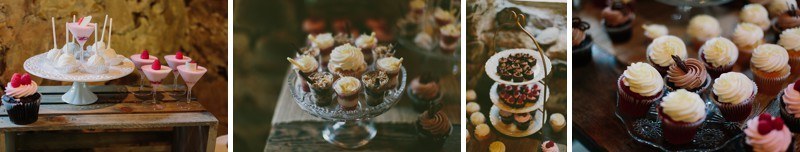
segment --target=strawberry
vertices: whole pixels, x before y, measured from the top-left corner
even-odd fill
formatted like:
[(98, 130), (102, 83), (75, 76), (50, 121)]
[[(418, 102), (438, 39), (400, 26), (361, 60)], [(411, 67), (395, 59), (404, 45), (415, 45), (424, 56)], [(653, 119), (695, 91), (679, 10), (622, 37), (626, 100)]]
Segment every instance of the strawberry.
[(30, 85), (32, 82), (31, 78), (29, 74), (26, 73), (21, 76), (20, 84), (23, 85)]
[(175, 56), (176, 59), (183, 59), (183, 53), (180, 51), (178, 51)]
[(550, 148), (554, 146), (555, 146), (554, 143), (555, 142), (549, 141), (545, 144), (546, 149), (547, 148)]
[(768, 121), (772, 119), (771, 117), (772, 116), (766, 113), (764, 113), (759, 116), (759, 121), (767, 120)]
[(758, 124), (758, 128), (757, 129), (760, 134), (765, 135), (772, 131), (773, 129), (772, 125), (770, 124), (769, 120), (760, 120)]
[(144, 51), (140, 54), (140, 58), (143, 59), (149, 59), (149, 54), (147, 50), (142, 50)]
[(14, 73), (10, 81), (11, 86), (14, 88), (16, 88), (20, 86), (21, 84), (20, 79), (21, 81), (21, 75), (17, 73)]
[(799, 79), (792, 85), (794, 85), (793, 89), (797, 91), (800, 91), (800, 83), (797, 82), (800, 82), (800, 79)]
[(775, 120), (772, 121), (772, 127), (777, 130), (782, 130), (784, 125), (784, 121), (779, 117), (776, 117)]
[(153, 70), (161, 70), (161, 66), (159, 60), (155, 60), (151, 66)]

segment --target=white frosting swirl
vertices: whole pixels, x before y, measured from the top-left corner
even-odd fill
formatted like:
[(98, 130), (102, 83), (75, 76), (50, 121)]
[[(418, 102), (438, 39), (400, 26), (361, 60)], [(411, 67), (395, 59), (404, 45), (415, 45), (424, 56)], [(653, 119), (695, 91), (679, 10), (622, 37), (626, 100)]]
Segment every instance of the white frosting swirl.
[(782, 46), (786, 49), (790, 51), (800, 51), (800, 27), (794, 27), (796, 28), (787, 29), (783, 31), (780, 35), (780, 39), (777, 43)]
[(757, 47), (754, 51), (752, 55), (751, 62), (755, 67), (761, 70), (768, 72), (773, 72), (784, 69), (788, 64), (788, 52), (782, 47), (778, 45), (772, 44), (764, 44)]
[(717, 97), (717, 101), (723, 103), (738, 104), (744, 101), (750, 97), (754, 92), (755, 87), (756, 89), (756, 84), (752, 81), (745, 75), (741, 73), (735, 72), (729, 72), (720, 75), (720, 77), (714, 80), (713, 88), (713, 92)]
[(294, 68), (301, 71), (301, 72), (308, 73), (316, 71), (318, 68), (318, 63), (314, 57), (307, 55), (302, 55), (295, 60), (295, 59), (287, 58), (287, 60), (293, 64), (293, 68)]
[(644, 25), (641, 27), (645, 30), (644, 35), (649, 38), (652, 39), (654, 39), (663, 36), (668, 35), (668, 29), (666, 26), (659, 24), (651, 24), (649, 25)]
[(334, 43), (334, 39), (331, 33), (323, 33), (315, 36), (313, 35), (308, 35), (308, 38), (311, 42), (313, 46), (314, 47), (322, 49), (333, 47)]
[(699, 40), (705, 41), (711, 38), (718, 37), (721, 33), (721, 28), (718, 21), (714, 18), (708, 15), (697, 15), (691, 19), (687, 30), (688, 34), (693, 37)]
[(763, 30), (765, 30), (769, 28), (770, 22), (766, 8), (763, 6), (759, 4), (748, 4), (743, 7), (739, 17), (742, 21), (743, 22), (752, 23), (758, 25)]
[(340, 95), (344, 95), (345, 96), (354, 94), (359, 92), (361, 85), (360, 81), (356, 78), (347, 76), (349, 77), (344, 77), (340, 78), (334, 83), (333, 87), (336, 92)]
[(762, 29), (756, 25), (751, 23), (741, 23), (737, 25), (733, 34), (733, 38), (732, 39), (735, 44), (740, 47), (756, 45), (756, 43), (757, 43), (764, 38), (764, 33)]
[(692, 123), (696, 122), (705, 117), (706, 106), (703, 101), (698, 94), (693, 93), (688, 91), (684, 89), (680, 89), (676, 91), (671, 93), (670, 93), (661, 100), (663, 100), (660, 104), (663, 113), (668, 116), (672, 120), (678, 122)]
[(642, 62), (637, 62), (627, 67), (623, 74), (624, 77), (622, 81), (625, 86), (629, 86), (630, 90), (643, 96), (653, 96), (662, 91), (664, 84), (662, 77), (656, 69), (650, 65)]
[(12, 86), (10, 82), (6, 84), (5, 91), (5, 95), (11, 96), (17, 99), (35, 94), (36, 93), (38, 89), (38, 85), (35, 81), (31, 81), (31, 84), (25, 85), (20, 85), (19, 87), (15, 88)]
[(388, 73), (397, 73), (399, 70), (402, 64), (402, 58), (398, 59), (394, 57), (385, 57), (387, 58), (382, 58), (377, 61), (377, 67), (381, 70), (383, 70), (387, 72)]
[(335, 48), (332, 52), (330, 56), (330, 60), (329, 62), (330, 66), (334, 69), (349, 70), (359, 70), (365, 67), (366, 63), (364, 59), (363, 54), (360, 49), (353, 46), (349, 44), (345, 44)]
[(371, 48), (375, 47), (378, 41), (375, 36), (376, 32), (372, 32), (371, 35), (362, 35), (357, 38), (355, 43), (357, 47), (362, 48)]
[(710, 63), (714, 67), (720, 67), (729, 65), (736, 61), (738, 57), (738, 49), (733, 42), (725, 38), (721, 37), (717, 37), (709, 40), (702, 46), (704, 56), (706, 62)]
[(674, 62), (671, 56), (676, 55), (683, 59), (687, 59), (687, 54), (686, 47), (683, 41), (679, 38), (675, 36), (669, 35), (665, 35), (667, 36), (662, 36), (655, 39), (653, 41), (647, 48), (648, 58), (654, 63), (658, 65), (663, 67), (667, 67), (673, 64)]
[(447, 24), (449, 25), (442, 26), (440, 29), (440, 33), (442, 33), (442, 35), (459, 35), (460, 33), (460, 26), (458, 26), (455, 24)]

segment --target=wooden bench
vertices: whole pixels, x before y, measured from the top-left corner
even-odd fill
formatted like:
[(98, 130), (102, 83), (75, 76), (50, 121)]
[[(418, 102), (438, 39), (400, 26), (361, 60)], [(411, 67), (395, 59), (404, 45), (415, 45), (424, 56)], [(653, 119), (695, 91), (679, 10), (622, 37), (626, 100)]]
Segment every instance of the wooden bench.
[(81, 106), (66, 104), (59, 98), (70, 88), (66, 86), (39, 86), (39, 93), (43, 94), (40, 108), (38, 121), (28, 125), (15, 125), (9, 119), (7, 113), (4, 109), (0, 109), (0, 148), (10, 152), (18, 150), (55, 150), (105, 148), (117, 149), (122, 148), (134, 150), (157, 151), (213, 151), (216, 135), (218, 120), (201, 105), (197, 102), (192, 102), (187, 108), (178, 106), (178, 100), (185, 101), (185, 97), (179, 98), (174, 98), (161, 91), (158, 99), (163, 100), (164, 110), (155, 110), (151, 106), (143, 105), (141, 101), (152, 99), (152, 95), (144, 97), (137, 97), (127, 91), (139, 88), (131, 86), (91, 86), (90, 88), (99, 98), (95, 104)]

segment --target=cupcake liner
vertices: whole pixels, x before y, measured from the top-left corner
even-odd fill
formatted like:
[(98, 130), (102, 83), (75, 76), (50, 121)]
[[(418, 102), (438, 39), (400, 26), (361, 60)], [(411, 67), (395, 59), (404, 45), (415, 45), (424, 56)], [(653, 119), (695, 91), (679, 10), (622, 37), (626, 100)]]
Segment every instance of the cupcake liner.
[(785, 125), (789, 128), (791, 132), (795, 133), (799, 133), (800, 131), (800, 118), (796, 118), (793, 113), (792, 115), (787, 111), (786, 106), (781, 97), (782, 95), (783, 97), (783, 93), (780, 93), (776, 101), (780, 103), (780, 116), (784, 122)]
[(518, 130), (528, 130), (528, 127), (529, 129), (531, 123), (529, 122), (534, 120), (528, 120), (530, 121), (522, 122), (517, 122), (515, 121), (514, 123)]
[(425, 147), (432, 148), (432, 150), (439, 149), (443, 146), (444, 143), (451, 133), (452, 133), (453, 129), (452, 124), (451, 126), (448, 132), (448, 133), (443, 136), (435, 136), (431, 135), (428, 131), (424, 130), (420, 124), (419, 120), (417, 120), (415, 124), (418, 134), (417, 136), (420, 143), (421, 144)]
[(612, 27), (605, 24), (605, 20), (601, 21), (602, 23), (600, 24), (604, 25), (604, 29), (609, 35), (613, 43), (619, 43), (626, 42), (630, 40), (632, 36), (632, 25), (634, 18), (635, 20), (635, 15), (633, 18), (619, 26)]
[(583, 42), (582, 42), (577, 46), (573, 46), (572, 55), (573, 59), (572, 60), (574, 64), (579, 66), (584, 65), (585, 65), (591, 62), (592, 58), (592, 53), (591, 49), (593, 44), (592, 38), (590, 35), (586, 35), (586, 37)]
[[(732, 71), (733, 67), (736, 63), (737, 62), (733, 62), (723, 66), (719, 67), (713, 67), (711, 63), (707, 62), (706, 61), (704, 55), (704, 50), (701, 49), (699, 52), (698, 59), (705, 64), (704, 64), (710, 77), (713, 79), (714, 79), (718, 78), (721, 74), (726, 73)], [(738, 57), (737, 60), (738, 62)]]
[(746, 120), (751, 114), (753, 107), (753, 102), (757, 93), (757, 89), (756, 87), (749, 97), (742, 102), (738, 104), (722, 103), (717, 101), (716, 97), (713, 93), (708, 96), (713, 103), (718, 107), (722, 115), (727, 121), (736, 122), (740, 122)]
[(705, 121), (706, 117), (704, 117), (699, 120), (695, 122), (689, 123), (675, 122), (669, 119), (666, 115), (662, 113), (661, 107), (658, 108), (659, 118), (662, 122), (661, 125), (664, 139), (669, 143), (678, 145), (690, 143), (697, 132), (698, 128), (702, 126), (704, 121)]
[(652, 104), (661, 99), (665, 92), (663, 90), (655, 96), (647, 98), (637, 97), (633, 97), (635, 96), (629, 94), (623, 90), (621, 83), (624, 76), (621, 76), (617, 82), (618, 90), (618, 107), (621, 113), (626, 116), (637, 118), (643, 117), (646, 115)]
[(669, 70), (669, 66), (665, 67), (663, 67), (655, 63), (651, 60), (649, 56), (647, 58), (646, 56), (648, 63), (657, 70), (662, 77), (663, 77), (667, 75), (667, 71)]
[[(709, 86), (711, 86), (711, 77), (707, 75), (705, 82), (699, 88), (691, 89), (692, 90), (687, 89), (687, 91), (701, 95), (705, 94)], [(666, 88), (668, 92), (672, 92), (676, 91), (680, 89), (686, 89), (674, 86), (674, 83), (668, 81), (668, 76), (666, 77), (664, 77), (664, 83)]]
[(748, 67), (750, 66), (750, 62), (753, 50), (754, 49), (747, 50), (743, 50), (746, 48), (738, 48), (739, 50), (739, 54), (737, 59), (736, 64), (743, 67)]
[(12, 123), (19, 125), (25, 125), (33, 123), (37, 121), (38, 117), (39, 109), (41, 101), (41, 93), (36, 93), (36, 94), (26, 97), (19, 99), (21, 101), (11, 103), (4, 100), (2, 102), (2, 106), (7, 112), (8, 116)]
[[(784, 88), (786, 84), (786, 80), (787, 80), (790, 74), (789, 72), (782, 72), (785, 73), (780, 76), (774, 77), (767, 77), (762, 75), (767, 72), (761, 71), (762, 70), (756, 68), (751, 64), (750, 68), (753, 72), (754, 77), (754, 81), (760, 91), (759, 93), (762, 93), (766, 95), (774, 95), (780, 92), (782, 88)], [(788, 67), (787, 68), (782, 70), (789, 70)]]
[(799, 74), (800, 76), (800, 53), (795, 52), (797, 51), (791, 51), (790, 49), (789, 58), (789, 64), (791, 69), (790, 74), (790, 80), (794, 80)]

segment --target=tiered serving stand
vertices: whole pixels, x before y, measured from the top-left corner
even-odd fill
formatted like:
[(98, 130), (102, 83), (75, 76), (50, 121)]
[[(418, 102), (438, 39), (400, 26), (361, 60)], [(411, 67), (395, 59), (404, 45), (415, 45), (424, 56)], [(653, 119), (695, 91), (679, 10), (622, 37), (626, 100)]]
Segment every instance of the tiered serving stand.
[[(541, 48), (537, 40), (524, 27), (521, 23), (525, 21), (525, 16), (511, 10), (513, 19), (516, 21), (516, 26), (526, 33), (536, 46), (536, 50), (528, 49), (512, 49), (499, 52), (495, 54), (487, 60), (484, 68), (487, 75), (495, 82), (489, 93), (493, 105), (490, 110), (489, 119), (494, 128), (501, 133), (513, 137), (526, 137), (540, 131), (546, 122), (547, 114), (546, 110), (543, 105), (547, 100), (550, 92), (546, 82), (550, 71), (551, 71), (552, 65), (548, 57), (544, 55), (544, 52)], [(537, 63), (533, 68), (534, 74), (534, 79), (521, 82), (513, 82), (501, 79), (496, 72), (498, 64), (500, 58), (519, 53), (529, 54), (534, 57)], [(526, 85), (538, 85), (542, 89), (540, 95), (535, 103), (528, 103), (520, 108), (513, 108), (502, 102), (497, 93), (498, 86), (502, 84), (515, 86)], [(521, 113), (531, 113), (533, 119), (527, 130), (520, 130), (514, 125), (508, 125), (501, 122), (499, 114), (500, 110), (506, 111), (514, 114)]]
[(327, 106), (319, 106), (315, 104), (316, 100), (314, 92), (308, 92), (303, 90), (301, 79), (295, 74), (290, 74), (288, 79), (289, 89), (295, 101), (301, 109), (316, 117), (333, 122), (326, 126), (322, 133), (323, 138), (330, 143), (343, 148), (357, 148), (367, 144), (378, 134), (372, 119), (386, 112), (394, 106), (401, 98), (406, 85), (406, 69), (402, 67), (398, 78), (398, 85), (394, 88), (386, 92), (386, 93), (380, 104), (375, 106), (369, 106), (365, 101), (366, 94), (363, 90), (359, 94), (358, 107), (354, 110), (343, 110), (337, 103), (335, 93), (331, 96), (331, 104)]
[(72, 86), (69, 91), (64, 94), (61, 99), (67, 103), (75, 105), (86, 105), (91, 104), (97, 101), (97, 96), (87, 88), (87, 82), (99, 82), (117, 79), (128, 75), (134, 71), (134, 63), (125, 57), (120, 65), (113, 66), (109, 66), (107, 74), (94, 74), (86, 73), (81, 70), (68, 74), (59, 73), (53, 65), (53, 61), (48, 60), (45, 53), (39, 54), (27, 59), (24, 63), (24, 69), (29, 73), (35, 76), (51, 80), (69, 82), (73, 82)]

